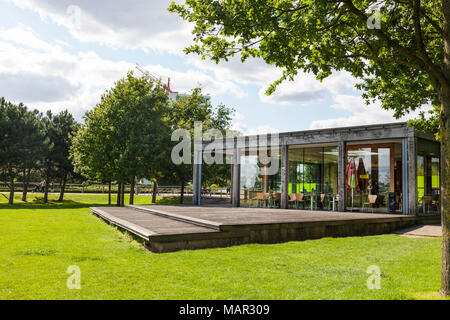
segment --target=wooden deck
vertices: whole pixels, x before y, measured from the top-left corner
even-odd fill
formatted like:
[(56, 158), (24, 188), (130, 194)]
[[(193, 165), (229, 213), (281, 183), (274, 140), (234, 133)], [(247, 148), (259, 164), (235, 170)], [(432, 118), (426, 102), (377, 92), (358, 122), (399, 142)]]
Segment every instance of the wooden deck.
[(144, 205), (138, 206), (91, 208), (92, 212), (107, 222), (126, 230), (143, 239), (148, 249), (155, 252), (165, 252), (189, 249), (220, 247), (250, 243), (274, 243), (331, 237), (358, 236), (391, 233), (397, 230), (415, 225), (417, 219), (413, 216), (343, 212), (292, 210), (253, 208), (235, 208), (213, 205), (207, 206)]

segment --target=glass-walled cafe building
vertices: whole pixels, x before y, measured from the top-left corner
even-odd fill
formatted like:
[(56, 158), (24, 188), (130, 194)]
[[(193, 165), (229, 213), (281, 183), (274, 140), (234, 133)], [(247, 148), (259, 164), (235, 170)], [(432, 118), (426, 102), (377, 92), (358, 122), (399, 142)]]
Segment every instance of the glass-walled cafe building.
[[(405, 123), (387, 124), (281, 133), (277, 135), (275, 140), (273, 135), (243, 137), (222, 140), (223, 145), (229, 147), (224, 153), (232, 159), (231, 196), (230, 202), (236, 207), (287, 208), (307, 210), (342, 211), (354, 211), (374, 213), (420, 214), (438, 214), (440, 206), (440, 183), (439, 179), (440, 165), (440, 146), (433, 135), (419, 132)], [(194, 204), (201, 205), (201, 165), (194, 165)], [(204, 141), (203, 146), (207, 146), (209, 141)]]

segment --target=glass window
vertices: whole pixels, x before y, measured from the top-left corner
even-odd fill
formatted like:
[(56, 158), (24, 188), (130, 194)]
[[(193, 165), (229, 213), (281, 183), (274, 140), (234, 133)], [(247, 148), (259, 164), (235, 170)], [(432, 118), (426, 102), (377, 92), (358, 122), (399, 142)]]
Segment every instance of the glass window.
[(439, 195), (440, 189), (440, 159), (437, 157), (431, 157), (431, 184), (432, 192), (434, 193), (438, 193)]
[(289, 148), (288, 152), (289, 163), (288, 194), (298, 193), (296, 194), (304, 193), (305, 208), (322, 209), (331, 209), (331, 199), (337, 194), (338, 160), (338, 149), (336, 146), (326, 147), (321, 147), (305, 148), (294, 146)]
[(423, 214), (430, 213), (438, 213), (440, 210), (440, 161), (439, 157), (428, 154), (419, 154), (417, 157), (417, 190), (418, 212)]
[[(271, 155), (269, 151), (247, 150), (242, 152), (240, 165), (241, 169), (240, 180), (240, 194), (241, 198), (240, 202), (242, 207), (252, 207), (260, 205), (263, 206), (280, 206), (281, 195), (276, 195), (281, 193), (281, 172), (280, 168), (281, 164), (280, 160), (281, 156), (279, 149), (276, 154)], [(259, 203), (262, 201), (258, 201), (258, 194), (263, 193), (268, 195), (267, 200), (263, 203)]]
[(401, 143), (394, 142), (378, 144), (376, 143), (364, 145), (352, 145), (347, 147), (347, 164), (345, 172), (346, 178), (346, 206), (348, 210), (352, 210), (374, 212), (401, 212), (402, 208), (402, 148)]
[(417, 194), (419, 204), (422, 200), (422, 199), (425, 194), (425, 179), (424, 170), (425, 172), (424, 163), (424, 156), (422, 155), (418, 155), (417, 158)]

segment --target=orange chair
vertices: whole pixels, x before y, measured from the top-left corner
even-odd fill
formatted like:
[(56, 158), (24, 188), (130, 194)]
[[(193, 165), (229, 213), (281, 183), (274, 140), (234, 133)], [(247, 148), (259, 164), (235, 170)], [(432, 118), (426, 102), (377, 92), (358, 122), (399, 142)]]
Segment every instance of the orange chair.
[(275, 207), (278, 202), (278, 206), (281, 207), (281, 193), (275, 193), (273, 197), (273, 207)]
[(292, 193), (290, 195), (289, 193), (288, 206), (290, 202), (291, 203), (295, 203), (297, 209), (298, 207), (298, 203), (296, 198), (296, 194)]
[[(297, 204), (300, 203), (304, 204), (303, 205), (303, 209), (305, 207), (304, 194), (302, 193), (297, 193), (296, 196)], [(297, 207), (298, 209), (298, 206)]]
[(257, 205), (259, 208), (262, 201), (264, 207), (266, 206), (266, 202), (267, 198), (266, 198), (264, 193), (257, 193)]
[(377, 195), (368, 195), (369, 202), (365, 202), (363, 205), (363, 209), (366, 205), (371, 207), (372, 208), (372, 212), (373, 214), (373, 209), (378, 197)]
[(317, 204), (317, 209), (319, 206), (319, 204), (322, 209), (326, 208), (325, 207), (325, 201), (326, 195), (324, 194), (320, 194), (319, 201)]

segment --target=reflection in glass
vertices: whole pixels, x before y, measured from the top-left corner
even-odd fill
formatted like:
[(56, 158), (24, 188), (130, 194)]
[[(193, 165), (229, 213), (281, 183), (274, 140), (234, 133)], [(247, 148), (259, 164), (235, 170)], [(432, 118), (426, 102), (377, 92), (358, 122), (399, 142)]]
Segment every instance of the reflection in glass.
[[(267, 200), (264, 204), (267, 206), (280, 206), (279, 200), (274, 200), (279, 198), (279, 196), (275, 195), (281, 192), (281, 173), (279, 169), (281, 164), (280, 157), (280, 151), (273, 155), (270, 154), (270, 151), (248, 150), (242, 152), (240, 165), (241, 169), (240, 182), (241, 207), (247, 207), (251, 206), (253, 207), (258, 206), (258, 194), (261, 193), (267, 194)], [(272, 163), (276, 161), (276, 166)]]
[(357, 146), (353, 145), (347, 147), (347, 164), (354, 160), (356, 171), (357, 185), (353, 188), (347, 188), (346, 197), (346, 205), (348, 210), (354, 210), (374, 212), (400, 212), (402, 207), (402, 166), (401, 143), (385, 143), (383, 144), (370, 144)]
[(417, 188), (418, 214), (439, 213), (440, 211), (440, 158), (429, 154), (419, 154), (417, 157)]
[[(290, 147), (288, 151), (289, 167), (288, 194), (304, 194), (307, 208), (318, 209), (331, 209), (331, 202), (337, 193), (338, 159), (338, 148), (333, 146), (331, 147), (318, 147), (310, 148)], [(313, 197), (311, 200), (311, 194)]]

